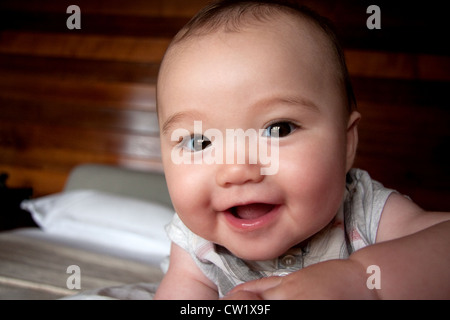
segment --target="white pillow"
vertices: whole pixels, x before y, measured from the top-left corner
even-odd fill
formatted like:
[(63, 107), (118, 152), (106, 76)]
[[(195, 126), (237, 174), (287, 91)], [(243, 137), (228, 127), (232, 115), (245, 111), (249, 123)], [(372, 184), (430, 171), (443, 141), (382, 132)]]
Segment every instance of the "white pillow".
[(31, 200), (24, 200), (21, 204), (22, 209), (29, 211), (37, 224), (47, 233), (84, 241), (94, 242), (95, 244), (113, 247), (120, 249), (139, 251), (160, 255), (169, 255), (170, 242), (165, 232), (165, 225), (169, 223), (174, 213), (172, 209), (155, 203), (93, 190), (74, 190), (55, 194)]

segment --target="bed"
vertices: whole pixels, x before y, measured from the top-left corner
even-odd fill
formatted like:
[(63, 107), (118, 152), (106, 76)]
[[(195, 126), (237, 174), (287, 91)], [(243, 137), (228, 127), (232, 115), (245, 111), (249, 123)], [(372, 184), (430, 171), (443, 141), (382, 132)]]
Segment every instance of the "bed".
[(170, 245), (163, 228), (173, 216), (173, 210), (163, 174), (159, 172), (146, 172), (105, 165), (91, 164), (84, 164), (73, 169), (62, 192), (35, 199), (22, 201), (22, 208), (30, 212), (38, 227), (22, 228), (0, 232), (0, 299), (151, 299), (164, 273)]

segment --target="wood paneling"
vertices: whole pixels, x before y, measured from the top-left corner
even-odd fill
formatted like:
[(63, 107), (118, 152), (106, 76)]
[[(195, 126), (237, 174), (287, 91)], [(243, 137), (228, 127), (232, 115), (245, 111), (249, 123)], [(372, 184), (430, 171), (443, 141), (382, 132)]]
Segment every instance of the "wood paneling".
[(153, 1), (112, 1), (102, 4), (95, 1), (81, 1), (77, 3), (82, 9), (82, 30), (68, 30), (65, 24), (67, 18), (66, 9), (69, 3), (49, 1), (3, 1), (0, 5), (0, 151), (0, 170), (9, 173), (8, 185), (12, 187), (33, 187), (35, 197), (60, 191), (70, 170), (79, 163), (92, 162), (119, 165), (135, 168), (161, 170), (158, 129), (155, 107), (155, 84), (160, 61), (171, 38), (179, 27), (188, 20), (188, 16), (163, 14), (165, 4)]
[[(80, 0), (76, 2), (82, 11), (81, 30), (68, 30), (66, 25), (68, 1), (2, 0), (0, 4), (0, 170), (10, 174), (9, 186), (33, 188), (36, 196), (60, 191), (69, 172), (75, 165), (86, 162), (105, 163), (143, 169), (161, 169), (157, 122), (155, 110), (155, 84), (160, 61), (173, 35), (208, 0), (114, 0), (102, 1)], [(450, 180), (450, 107), (447, 96), (450, 91), (450, 49), (444, 39), (449, 30), (441, 3), (432, 1), (424, 5), (379, 0), (376, 4), (381, 8), (382, 30), (369, 30), (366, 25), (368, 1), (319, 1), (307, 0), (306, 4), (328, 17), (335, 23), (339, 36), (343, 43), (362, 118), (360, 125), (360, 141), (356, 165), (369, 171), (375, 179), (410, 196), (421, 205), (429, 209), (449, 210)]]

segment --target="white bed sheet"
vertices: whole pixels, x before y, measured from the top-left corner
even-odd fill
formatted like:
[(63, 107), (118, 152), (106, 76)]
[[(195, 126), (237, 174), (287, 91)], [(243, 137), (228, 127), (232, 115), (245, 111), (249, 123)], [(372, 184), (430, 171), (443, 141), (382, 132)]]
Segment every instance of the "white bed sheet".
[(31, 227), (29, 228), (21, 228), (9, 231), (8, 232), (28, 238), (32, 241), (34, 239), (44, 240), (56, 244), (66, 245), (73, 248), (87, 250), (96, 253), (105, 254), (120, 258), (127, 259), (164, 268), (164, 266), (167, 260), (168, 254), (164, 253), (161, 253), (161, 249), (156, 252), (151, 248), (143, 248), (138, 246), (132, 247), (128, 245), (124, 248), (120, 248), (110, 245), (102, 245), (97, 242), (95, 243), (81, 239), (75, 240), (71, 237), (67, 237), (46, 233), (40, 228)]
[[(160, 266), (151, 264), (159, 262), (158, 257), (147, 258), (145, 262), (135, 261), (128, 252), (110, 251), (111, 254), (105, 254), (105, 248), (95, 248), (85, 243), (80, 242), (74, 243), (61, 238), (49, 237), (37, 229), (28, 229), (0, 233), (0, 300), (40, 300), (68, 298), (73, 299), (152, 299), (157, 287), (163, 276)], [(73, 270), (68, 269), (74, 266), (78, 267), (78, 272), (72, 275)], [(77, 287), (72, 287), (73, 281), (78, 283)]]

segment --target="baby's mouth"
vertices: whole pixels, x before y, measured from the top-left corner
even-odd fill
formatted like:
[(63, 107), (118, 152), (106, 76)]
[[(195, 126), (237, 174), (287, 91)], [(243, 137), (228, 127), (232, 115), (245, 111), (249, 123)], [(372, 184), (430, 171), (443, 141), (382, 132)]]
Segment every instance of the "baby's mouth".
[(275, 206), (274, 204), (258, 203), (254, 203), (252, 204), (237, 206), (230, 208), (230, 212), (236, 217), (240, 219), (250, 220), (257, 219), (263, 216), (273, 210)]

